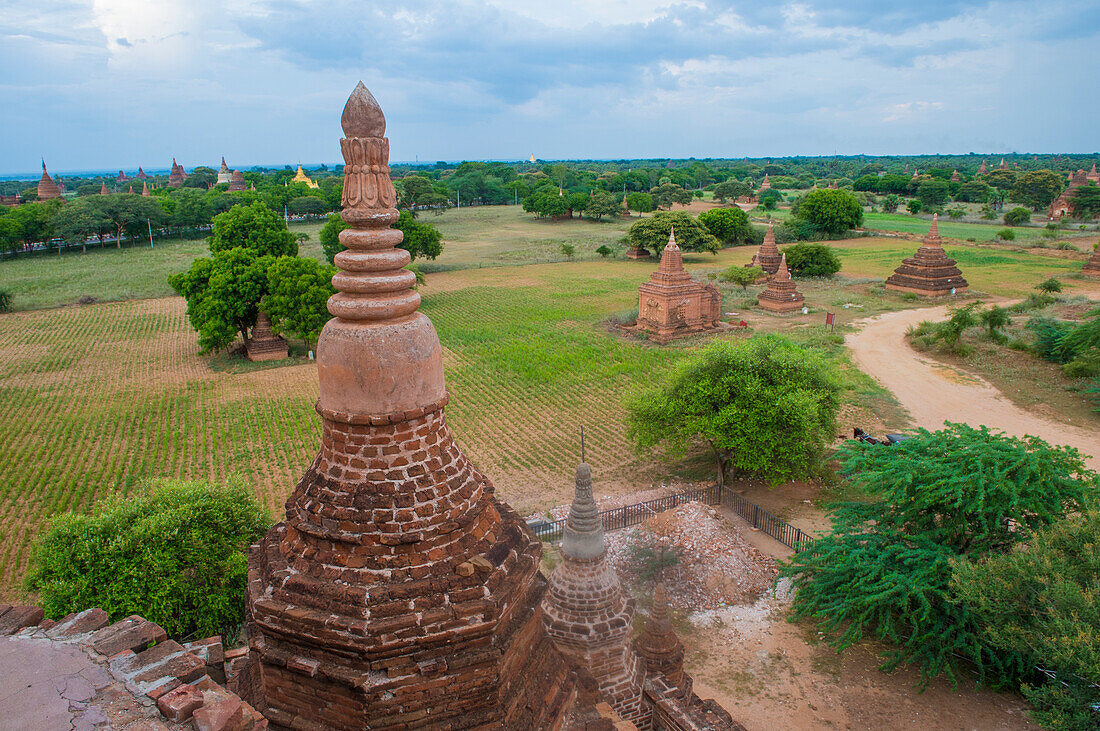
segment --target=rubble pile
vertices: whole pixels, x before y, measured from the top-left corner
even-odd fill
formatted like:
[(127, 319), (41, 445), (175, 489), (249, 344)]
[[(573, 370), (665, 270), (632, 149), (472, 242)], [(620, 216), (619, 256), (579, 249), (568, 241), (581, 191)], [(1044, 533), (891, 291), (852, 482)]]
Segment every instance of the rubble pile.
[(739, 528), (722, 518), (714, 508), (694, 501), (654, 516), (640, 526), (607, 534), (608, 559), (626, 584), (648, 591), (654, 579), (646, 576), (651, 568), (640, 564), (637, 547), (665, 547), (669, 554), (678, 554), (678, 561), (663, 570), (670, 606), (693, 611), (719, 609), (727, 606), (753, 604), (765, 591), (770, 590), (778, 573), (776, 562), (748, 544), (741, 536)]

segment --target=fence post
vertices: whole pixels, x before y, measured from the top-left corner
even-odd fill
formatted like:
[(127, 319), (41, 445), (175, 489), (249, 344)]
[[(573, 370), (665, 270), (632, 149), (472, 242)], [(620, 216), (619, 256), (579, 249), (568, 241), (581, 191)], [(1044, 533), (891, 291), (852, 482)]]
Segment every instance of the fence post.
[(753, 515), (752, 526), (755, 530), (759, 528), (758, 519), (759, 521), (759, 506), (753, 503)]

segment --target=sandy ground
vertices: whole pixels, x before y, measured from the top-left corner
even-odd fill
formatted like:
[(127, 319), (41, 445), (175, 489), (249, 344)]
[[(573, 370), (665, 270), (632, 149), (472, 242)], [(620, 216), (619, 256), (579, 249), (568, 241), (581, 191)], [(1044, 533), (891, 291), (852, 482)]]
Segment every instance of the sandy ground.
[(924, 320), (937, 321), (946, 318), (946, 306), (894, 312), (860, 321), (862, 330), (845, 338), (857, 365), (887, 388), (910, 413), (915, 424), (930, 429), (938, 429), (947, 421), (989, 426), (1017, 436), (1034, 435), (1053, 443), (1076, 447), (1085, 455), (1089, 467), (1100, 470), (1100, 432), (1041, 418), (1017, 407), (989, 383), (977, 376), (927, 358), (913, 350), (904, 339), (907, 328)]

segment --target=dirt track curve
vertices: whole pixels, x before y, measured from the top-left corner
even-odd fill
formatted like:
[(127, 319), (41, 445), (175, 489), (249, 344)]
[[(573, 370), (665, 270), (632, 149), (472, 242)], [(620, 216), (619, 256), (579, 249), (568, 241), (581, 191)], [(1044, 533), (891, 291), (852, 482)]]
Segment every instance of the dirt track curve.
[(939, 321), (946, 316), (946, 306), (888, 313), (856, 322), (863, 328), (845, 339), (858, 366), (890, 390), (911, 415), (916, 425), (931, 429), (940, 428), (945, 421), (962, 422), (975, 426), (983, 424), (1016, 436), (1033, 435), (1052, 443), (1073, 446), (1080, 450), (1091, 468), (1100, 470), (1100, 430), (1082, 428), (1044, 419), (1021, 409), (1006, 398), (994, 386), (972, 374), (963, 375), (953, 368), (924, 357), (912, 349), (904, 339), (907, 328), (924, 320)]

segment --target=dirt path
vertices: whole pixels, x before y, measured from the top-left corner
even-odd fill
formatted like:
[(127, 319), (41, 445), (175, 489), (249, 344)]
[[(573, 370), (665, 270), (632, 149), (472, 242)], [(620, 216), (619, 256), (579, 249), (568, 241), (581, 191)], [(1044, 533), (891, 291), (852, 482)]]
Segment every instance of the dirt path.
[(938, 321), (945, 318), (947, 306), (893, 312), (859, 321), (861, 331), (847, 336), (846, 341), (858, 366), (892, 392), (911, 415), (916, 425), (931, 429), (940, 428), (946, 420), (974, 425), (986, 425), (1016, 436), (1028, 434), (1040, 437), (1051, 443), (1074, 446), (1086, 456), (1086, 462), (1092, 469), (1100, 469), (1100, 433), (1096, 430), (1085, 429), (1043, 419), (1019, 408), (983, 379), (922, 356), (911, 348), (904, 339), (907, 328), (924, 320)]

